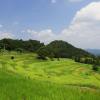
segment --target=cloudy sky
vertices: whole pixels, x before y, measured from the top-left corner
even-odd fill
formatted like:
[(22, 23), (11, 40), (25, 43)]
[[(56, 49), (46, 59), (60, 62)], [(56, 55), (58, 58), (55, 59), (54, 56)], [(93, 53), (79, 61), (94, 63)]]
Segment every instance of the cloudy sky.
[(0, 0), (0, 39), (5, 38), (23, 39), (26, 40), (31, 39), (40, 40), (41, 42), (48, 43), (54, 40), (60, 39), (58, 40), (64, 40), (76, 46), (76, 47), (85, 48), (95, 48), (100, 49), (100, 0)]

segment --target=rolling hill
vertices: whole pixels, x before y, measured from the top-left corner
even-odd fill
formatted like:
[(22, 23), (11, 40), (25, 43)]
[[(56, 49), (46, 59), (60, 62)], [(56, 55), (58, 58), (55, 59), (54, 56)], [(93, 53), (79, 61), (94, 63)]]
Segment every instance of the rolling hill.
[(74, 47), (74, 46), (67, 42), (61, 40), (57, 40), (53, 41), (47, 45), (43, 45), (45, 44), (40, 42), (41, 41), (33, 40), (26, 40), (28, 41), (22, 40), (7, 39), (3, 39), (1, 40), (0, 41), (0, 51), (3, 51), (5, 49), (9, 51), (13, 51), (28, 52), (34, 52), (36, 53), (39, 48), (46, 46), (47, 50), (48, 48), (47, 52), (48, 50), (50, 55), (51, 51), (55, 56), (59, 55), (59, 57), (66, 58), (72, 58), (74, 56), (92, 56), (91, 53), (89, 53), (86, 51), (79, 48)]
[(43, 56), (48, 56), (48, 57), (52, 56), (56, 58), (71, 58), (79, 56), (80, 57), (90, 57), (94, 56), (90, 53), (89, 53), (86, 51), (82, 49), (74, 47), (74, 46), (67, 42), (60, 40), (57, 40), (53, 41), (47, 45), (40, 48), (37, 53), (38, 53), (39, 57), (41, 54), (41, 56), (45, 55)]

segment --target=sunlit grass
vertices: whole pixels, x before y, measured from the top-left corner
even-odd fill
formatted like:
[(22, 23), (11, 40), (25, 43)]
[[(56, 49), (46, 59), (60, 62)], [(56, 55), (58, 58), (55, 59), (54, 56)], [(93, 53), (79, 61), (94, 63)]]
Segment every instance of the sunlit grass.
[[(100, 100), (100, 74), (98, 73), (93, 72), (91, 69), (91, 65), (77, 63), (71, 60), (67, 59), (62, 59), (59, 61), (58, 62), (55, 58), (55, 61), (49, 61), (51, 60), (45, 61), (40, 61), (36, 59), (36, 54), (18, 54), (14, 52), (9, 54), (3, 55), (0, 56), (0, 100)], [(10, 59), (12, 55), (16, 58), (13, 60)]]

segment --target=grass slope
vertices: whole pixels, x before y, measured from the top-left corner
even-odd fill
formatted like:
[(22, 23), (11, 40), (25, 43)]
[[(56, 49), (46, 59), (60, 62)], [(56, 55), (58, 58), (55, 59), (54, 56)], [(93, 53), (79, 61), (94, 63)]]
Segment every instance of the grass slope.
[[(8, 53), (10, 54), (2, 55), (0, 57), (0, 100), (100, 100), (100, 74), (98, 73), (94, 73), (91, 69), (91, 65), (82, 64), (73, 62), (72, 60), (66, 59), (61, 59), (61, 61), (40, 61), (36, 59), (35, 58), (36, 55), (34, 54), (24, 54)], [(12, 61), (10, 58), (13, 54), (15, 57), (14, 61), (13, 59)]]

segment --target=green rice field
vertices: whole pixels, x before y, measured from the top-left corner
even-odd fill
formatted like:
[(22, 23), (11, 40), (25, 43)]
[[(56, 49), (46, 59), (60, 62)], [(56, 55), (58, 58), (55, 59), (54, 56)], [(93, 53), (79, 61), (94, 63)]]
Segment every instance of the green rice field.
[[(77, 63), (70, 59), (60, 59), (60, 61), (57, 61), (56, 59), (53, 61), (49, 61), (51, 60), (44, 61), (36, 59), (36, 54), (31, 53), (19, 54), (15, 52), (10, 52), (12, 53), (0, 54), (0, 100), (100, 100), (100, 73), (98, 72), (93, 72), (91, 67), (92, 65)], [(13, 56), (16, 58), (12, 60), (11, 57), (11, 56)]]

